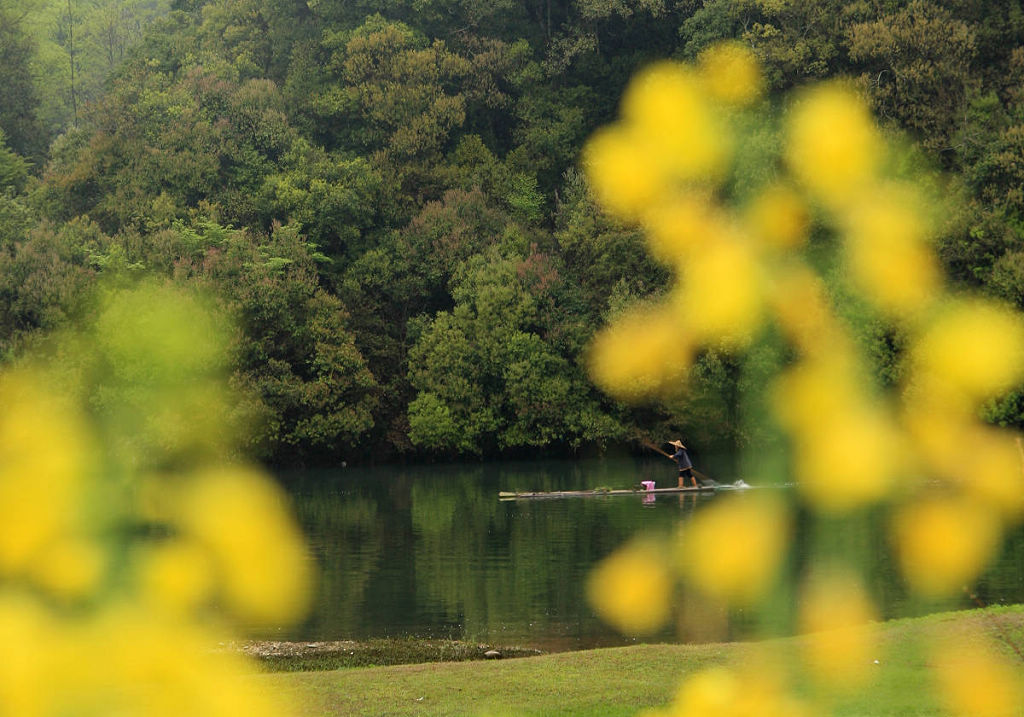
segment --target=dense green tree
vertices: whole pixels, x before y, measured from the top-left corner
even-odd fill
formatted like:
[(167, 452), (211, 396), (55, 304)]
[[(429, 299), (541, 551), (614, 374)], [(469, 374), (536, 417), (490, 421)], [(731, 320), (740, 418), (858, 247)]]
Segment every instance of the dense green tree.
[(973, 27), (955, 16), (943, 6), (927, 0), (914, 0), (904, 6), (870, 21), (850, 26), (850, 56), (864, 71), (862, 79), (871, 89), (871, 96), (880, 115), (894, 120), (903, 128), (914, 132), (925, 147), (935, 151), (947, 151), (963, 116), (974, 79), (972, 66), (976, 51), (976, 39)]
[[(1024, 305), (1024, 13), (1016, 0), (901, 1), (623, 0), (0, 0), (0, 207), (0, 354), (7, 356), (83, 308), (88, 286), (98, 274), (127, 283), (149, 272), (208, 287), (240, 318), (238, 381), (253, 387), (267, 422), (252, 440), (277, 461), (418, 453), (438, 455), (564, 450), (682, 429), (706, 445), (768, 440), (740, 432), (741, 417), (759, 409), (741, 401), (778, 356), (770, 352), (745, 360), (709, 349), (699, 356), (686, 392), (667, 404), (627, 409), (600, 397), (587, 381), (584, 366), (589, 338), (610, 316), (665, 289), (670, 272), (647, 255), (641, 230), (604, 216), (577, 170), (584, 139), (615, 114), (625, 82), (643, 63), (670, 55), (691, 60), (715, 40), (736, 39), (755, 49), (769, 80), (767, 103), (740, 121), (760, 122), (780, 91), (818, 78), (853, 77), (893, 132), (907, 131), (919, 148), (892, 160), (910, 166), (928, 162), (951, 173), (942, 190), (951, 200), (936, 243), (954, 282)], [(854, 317), (882, 382), (899, 381), (900, 338), (867, 315)], [(748, 147), (726, 190), (738, 198), (777, 171), (774, 132), (763, 132), (765, 148)], [(1017, 424), (1024, 413), (1013, 396), (988, 410), (990, 421)]]
[(377, 14), (352, 32), (329, 33), (324, 39), (324, 49), (328, 53), (326, 87), (313, 98), (313, 106), (324, 128), (331, 132), (325, 138), (329, 144), (380, 153), (397, 161), (437, 157), (453, 129), (460, 127), (465, 119), (465, 96), (457, 90), (460, 81), (469, 71), (469, 62), (449, 51), (441, 40), (430, 41), (406, 25), (387, 21)]
[(382, 192), (382, 179), (379, 172), (364, 158), (330, 154), (303, 139), (297, 139), (280, 159), (279, 171), (264, 176), (260, 193), (260, 201), (254, 211), (264, 226), (276, 219), (296, 224), (319, 249), (336, 260), (353, 259), (357, 252), (369, 248), (363, 240), (368, 231), (386, 221), (388, 203)]
[(689, 3), (694, 11), (681, 22), (679, 33), (684, 57), (691, 59), (713, 42), (724, 39), (740, 39), (750, 44), (762, 61), (768, 84), (774, 88), (787, 88), (811, 79), (821, 78), (845, 69), (843, 27), (853, 18), (861, 18), (866, 11), (865, 4), (850, 4), (832, 0), (764, 2), (760, 0), (712, 0), (704, 3)]
[(260, 189), (286, 155), (302, 162), (301, 154), (287, 155), (297, 137), (283, 112), (281, 94), (269, 80), (248, 80), (240, 83), (198, 67), (188, 70), (178, 80), (140, 66), (134, 74), (123, 77), (101, 103), (92, 109), (84, 136), (68, 141), (48, 168), (46, 191), (56, 216), (67, 217), (88, 214), (111, 233), (123, 227), (148, 227), (166, 225), (170, 219), (185, 217), (202, 202), (217, 206), (225, 223), (252, 224), (266, 213), (258, 201)]
[(38, 113), (41, 102), (32, 67), (36, 58), (37, 44), (26, 28), (26, 19), (33, 8), (31, 4), (23, 4), (9, 0), (3, 0), (0, 4), (0, 129), (4, 132), (11, 147), (20, 154), (35, 160), (41, 158), (47, 141)]
[(585, 293), (584, 305), (588, 320), (596, 324), (608, 317), (609, 311), (620, 307), (624, 302), (644, 298), (663, 290), (668, 286), (670, 274), (667, 268), (654, 262), (646, 251), (643, 233), (639, 228), (623, 226), (601, 212), (590, 197), (584, 179), (576, 171), (567, 174), (557, 220), (555, 236), (561, 251), (566, 273)]
[(25, 211), (7, 197), (0, 196), (0, 218), (21, 223), (5, 226), (0, 235), (0, 357), (6, 358), (16, 353), (26, 341), (30, 341), (46, 332), (60, 328), (82, 308), (88, 286), (92, 284), (95, 270), (90, 261), (92, 254), (101, 250), (108, 240), (95, 225), (87, 222), (73, 222), (57, 227), (44, 223), (30, 227)]
[(240, 79), (266, 78), (282, 83), (287, 73), (292, 46), (299, 42), (310, 38), (316, 33), (311, 23), (312, 11), (308, 2), (296, 0), (215, 0), (202, 7), (202, 21), (198, 29), (198, 35), (206, 51), (230, 63), (237, 71)]
[(185, 272), (176, 270), (180, 278), (193, 272), (223, 296), (238, 320), (241, 332), (238, 341), (238, 381), (250, 388), (264, 403), (262, 430), (251, 437), (254, 449), (278, 461), (334, 460), (359, 454), (358, 440), (373, 426), (377, 384), (347, 327), (347, 313), (339, 300), (318, 285), (315, 254), (294, 227), (276, 227), (269, 236), (261, 239), (244, 232), (216, 231), (214, 236), (223, 237), (219, 246), (213, 246)]
[(463, 262), (453, 286), (454, 309), (418, 323), (416, 330), (419, 334), (409, 356), (410, 380), (418, 395), (409, 405), (410, 440), (431, 451), (469, 453), (559, 445), (578, 446), (585, 442), (600, 442), (623, 437), (626, 429), (607, 414), (574, 358), (587, 331), (563, 313), (568, 303), (559, 301), (558, 295), (571, 293), (552, 258), (533, 246), (526, 255), (496, 246)]
[(16, 194), (21, 193), (24, 189), (28, 175), (29, 163), (8, 147), (4, 131), (0, 127), (0, 192), (6, 192)]

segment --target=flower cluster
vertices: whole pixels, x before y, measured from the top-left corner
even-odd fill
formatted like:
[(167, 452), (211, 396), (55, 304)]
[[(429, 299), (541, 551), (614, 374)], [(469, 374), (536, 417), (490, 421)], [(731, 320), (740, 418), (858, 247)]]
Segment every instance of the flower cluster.
[[(768, 387), (775, 420), (788, 437), (790, 470), (804, 505), (823, 520), (841, 520), (870, 507), (889, 513), (889, 538), (908, 587), (924, 598), (950, 596), (975, 580), (997, 550), (1004, 530), (1021, 519), (1024, 478), (1017, 436), (979, 421), (982, 405), (1024, 380), (1024, 319), (989, 299), (957, 296), (947, 288), (931, 245), (941, 216), (923, 181), (900, 169), (896, 148), (876, 126), (865, 103), (853, 88), (838, 82), (821, 83), (794, 96), (776, 128), (753, 54), (733, 43), (709, 49), (694, 67), (666, 61), (639, 73), (625, 93), (620, 121), (596, 133), (585, 149), (584, 162), (595, 197), (610, 214), (644, 228), (650, 252), (673, 269), (675, 280), (665, 296), (618, 318), (597, 336), (591, 349), (591, 375), (604, 390), (624, 401), (655, 400), (678, 390), (700, 350), (739, 352), (766, 338), (786, 346), (777, 374)], [(679, 577), (705, 594), (735, 606), (754, 605), (771, 589), (790, 540), (791, 509), (780, 500), (746, 496), (701, 509), (682, 529), (682, 544), (715, 546), (715, 550), (681, 554), (670, 575), (656, 578), (659, 585)], [(867, 631), (853, 628), (873, 620), (876, 613), (855, 565), (836, 561), (812, 566), (799, 600), (798, 628), (813, 635), (807, 656), (812, 672), (828, 683), (858, 684), (869, 648)], [(851, 302), (905, 345), (898, 386), (886, 391), (874, 377), (847, 314)], [(592, 583), (594, 606), (611, 621), (633, 631), (642, 627), (618, 618), (638, 610), (608, 563), (599, 568)]]
[(311, 580), (303, 540), (288, 513), (284, 494), (262, 472), (230, 458), (232, 404), (224, 386), (225, 335), (199, 300), (171, 288), (150, 287), (113, 294), (90, 329), (58, 338), (48, 355), (0, 375), (0, 578), (0, 638), (14, 657), (0, 661), (0, 712), (27, 716), (83, 713), (253, 715), (282, 714), (282, 707), (239, 677), (250, 670), (239, 656), (216, 650), (234, 629), (284, 625), (302, 616)]

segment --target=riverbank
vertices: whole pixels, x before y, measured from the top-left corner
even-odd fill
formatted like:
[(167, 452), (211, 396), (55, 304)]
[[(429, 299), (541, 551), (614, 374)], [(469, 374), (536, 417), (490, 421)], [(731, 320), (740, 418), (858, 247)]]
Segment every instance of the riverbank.
[[(342, 714), (349, 715), (633, 715), (643, 708), (667, 705), (672, 700), (682, 676), (709, 666), (743, 661), (756, 651), (770, 650), (782, 662), (795, 661), (804, 644), (800, 637), (761, 642), (699, 645), (647, 645), (546, 655), (524, 659), (406, 665), (391, 667), (367, 667), (327, 671), (264, 674), (256, 677), (258, 686), (285, 698), (302, 715)], [(891, 621), (877, 626), (880, 645), (870, 683), (837, 701), (833, 715), (914, 716), (943, 715), (931, 686), (935, 666), (920, 652), (919, 641), (935, 631), (953, 631), (974, 641), (990, 641), (1017, 665), (1024, 681), (1024, 660), (1014, 651), (1024, 645), (1024, 606), (1020, 605)]]
[(250, 641), (231, 645), (230, 649), (243, 653), (253, 658), (269, 671), (276, 672), (328, 671), (358, 667), (379, 667), (426, 663), (461, 662), (478, 660), (535, 657), (544, 654), (541, 650), (511, 646), (494, 645), (451, 640), (430, 640), (407, 638), (390, 638), (362, 641), (291, 642), (283, 641)]

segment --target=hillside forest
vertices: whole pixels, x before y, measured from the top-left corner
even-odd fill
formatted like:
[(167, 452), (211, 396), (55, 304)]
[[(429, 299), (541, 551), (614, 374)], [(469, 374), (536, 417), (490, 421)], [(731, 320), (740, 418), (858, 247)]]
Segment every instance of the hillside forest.
[[(956, 287), (1024, 307), (1024, 11), (1015, 0), (799, 0), (0, 0), (0, 362), (16, 362), (52, 332), (95, 313), (98, 291), (150, 279), (207, 292), (235, 320), (233, 383), (254, 398), (249, 450), (277, 465), (439, 458), (575, 454), (681, 435), (705, 451), (728, 451), (754, 440), (743, 418), (743, 397), (756, 387), (746, 358), (712, 347), (703, 351), (678, 396), (646, 405), (624, 406), (601, 393), (587, 378), (587, 347), (598, 328), (627, 307), (666, 290), (670, 271), (646, 253), (641, 229), (610, 218), (595, 204), (579, 165), (585, 138), (615, 115), (627, 79), (645, 64), (664, 57), (690, 61), (719, 39), (734, 39), (753, 49), (767, 77), (764, 116), (785, 113), (783, 94), (815, 79), (849, 77), (869, 100), (878, 122), (941, 181), (949, 206), (935, 247)], [(901, 336), (863, 310), (849, 318), (883, 388), (900, 380)], [(1024, 428), (1024, 393), (1017, 391), (984, 407), (991, 423)]]

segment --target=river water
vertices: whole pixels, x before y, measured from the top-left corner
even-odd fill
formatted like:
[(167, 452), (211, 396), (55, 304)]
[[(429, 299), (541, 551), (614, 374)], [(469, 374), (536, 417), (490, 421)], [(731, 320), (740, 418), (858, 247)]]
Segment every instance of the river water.
[[(673, 529), (718, 496), (663, 495), (652, 501), (636, 496), (502, 502), (498, 491), (542, 491), (633, 486), (644, 480), (656, 480), (660, 488), (676, 482), (674, 466), (666, 460), (614, 459), (343, 469), (285, 475), (319, 577), (310, 619), (280, 637), (301, 640), (365, 639), (379, 637), (448, 638), (556, 650), (627, 644), (635, 640), (602, 624), (584, 599), (585, 578), (597, 562), (640, 531), (667, 540)], [(1024, 530), (1010, 535), (1000, 556), (979, 583), (976, 599), (965, 594), (942, 603), (921, 604), (909, 600), (891, 561), (879, 523), (870, 519), (826, 528), (798, 525), (787, 573), (797, 575), (818, 542), (809, 534), (841, 535), (845, 545), (856, 544), (867, 557), (869, 586), (885, 618), (974, 605), (1024, 602)], [(764, 632), (764, 620), (701, 603), (699, 597), (681, 592), (679, 625), (651, 639), (726, 639), (746, 636), (756, 626)], [(715, 629), (702, 634), (699, 625), (713, 625)]]

